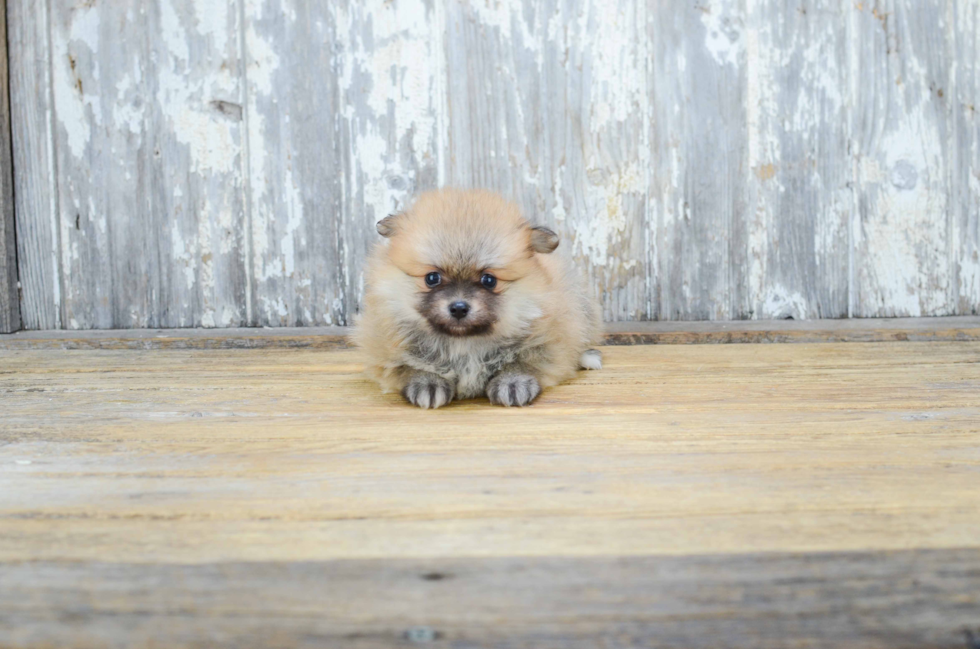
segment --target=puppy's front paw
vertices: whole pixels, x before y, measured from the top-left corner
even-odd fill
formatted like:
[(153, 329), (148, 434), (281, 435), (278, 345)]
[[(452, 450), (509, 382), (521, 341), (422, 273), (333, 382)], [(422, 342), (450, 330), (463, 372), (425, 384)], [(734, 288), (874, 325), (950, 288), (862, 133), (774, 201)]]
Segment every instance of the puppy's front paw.
[(450, 402), (454, 395), (454, 389), (450, 382), (437, 375), (421, 372), (412, 376), (402, 393), (405, 399), (411, 403), (422, 408), (437, 408)]
[(526, 374), (499, 374), (489, 382), (486, 393), (492, 404), (507, 406), (524, 406), (530, 404), (539, 394), (541, 389), (536, 377)]

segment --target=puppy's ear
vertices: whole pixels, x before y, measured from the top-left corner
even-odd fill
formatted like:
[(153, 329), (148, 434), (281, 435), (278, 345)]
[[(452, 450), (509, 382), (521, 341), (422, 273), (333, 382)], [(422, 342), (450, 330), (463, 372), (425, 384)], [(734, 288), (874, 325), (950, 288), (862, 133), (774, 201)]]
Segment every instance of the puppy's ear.
[(395, 214), (391, 214), (376, 223), (376, 228), (378, 233), (383, 237), (390, 238), (395, 233), (397, 220), (401, 218), (402, 214), (397, 213)]
[(557, 234), (551, 230), (545, 227), (536, 227), (531, 229), (531, 247), (535, 252), (545, 254), (553, 252), (559, 246), (559, 238)]

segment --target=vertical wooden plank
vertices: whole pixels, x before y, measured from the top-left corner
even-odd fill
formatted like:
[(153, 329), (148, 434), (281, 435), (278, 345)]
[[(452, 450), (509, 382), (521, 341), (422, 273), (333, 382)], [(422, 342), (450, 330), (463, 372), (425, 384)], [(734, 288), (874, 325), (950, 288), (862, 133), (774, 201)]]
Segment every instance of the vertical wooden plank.
[(949, 103), (951, 59), (945, 22), (948, 18), (945, 0), (879, 0), (849, 5), (851, 17), (851, 65), (854, 101), (852, 147), (856, 168), (856, 210), (852, 233), (854, 249), (854, 301), (851, 314), (860, 317), (943, 315), (954, 311), (950, 298), (951, 262), (949, 252)]
[(54, 0), (52, 7), (52, 69), (59, 204), (59, 228), (65, 326), (71, 328), (231, 326), (243, 323), (245, 272), (240, 239), (244, 231), (240, 155), (239, 85), (237, 15), (218, 0), (189, 4), (169, 0), (151, 5), (135, 2), (77, 4), (69, 0)]
[(696, 4), (677, 0), (657, 3), (649, 24), (653, 55), (652, 115), (654, 184), (652, 197), (657, 226), (659, 314), (665, 320), (728, 319), (749, 316), (738, 311), (734, 292), (745, 261), (732, 252), (748, 248), (735, 229), (746, 209), (745, 173), (747, 168), (745, 89), (746, 83), (745, 10), (741, 0), (713, 0)]
[(439, 121), (443, 59), (438, 8), (419, 0), (324, 3), (320, 5), (288, 0), (250, 1), (245, 2), (248, 67), (253, 269), (255, 277), (254, 322), (263, 325), (348, 324), (359, 307), (366, 253), (377, 238), (375, 222), (404, 206), (410, 195), (438, 184), (441, 160)]
[(13, 148), (14, 192), (17, 235), (17, 255), (22, 297), (21, 314), (24, 329), (61, 329), (61, 276), (57, 226), (57, 184), (53, 166), (52, 105), (50, 74), (50, 47), (48, 23), (48, 3), (29, 0), (7, 0), (11, 111), (11, 132)]
[[(142, 251), (133, 241), (114, 236), (117, 230), (125, 231), (134, 222), (159, 235), (148, 221), (146, 177), (141, 151), (144, 124), (142, 92), (136, 109), (130, 96), (117, 99), (116, 88), (134, 85), (133, 76), (141, 80), (145, 66), (145, 32), (137, 2), (77, 6), (70, 0), (54, 0), (50, 3), (55, 169), (58, 191), (56, 228), (62, 278), (62, 312), (64, 328), (112, 328), (123, 325), (115, 321), (115, 299), (123, 285), (115, 285), (113, 267), (116, 256), (136, 263)], [(147, 269), (137, 266), (126, 280), (138, 282)], [(116, 119), (116, 113), (125, 107), (128, 124)]]
[(494, 3), (454, 1), (449, 4), (446, 51), (450, 162), (447, 181), (452, 185), (491, 187), (520, 202), (528, 217), (557, 229), (567, 249), (593, 278), (607, 319), (650, 319), (658, 316), (651, 298), (652, 234), (647, 217), (649, 159), (647, 9), (646, 3), (621, 0), (609, 3), (587, 0), (515, 1)]
[(251, 254), (249, 261), (253, 281), (250, 324), (269, 326), (335, 324), (343, 321), (343, 305), (339, 302), (338, 278), (341, 262), (338, 250), (342, 214), (347, 205), (341, 190), (344, 174), (343, 151), (337, 136), (341, 113), (338, 85), (336, 28), (325, 4), (280, 0), (243, 0), (243, 16), (246, 75)]
[(955, 61), (954, 93), (949, 93), (953, 118), (952, 154), (952, 214), (951, 253), (954, 260), (952, 290), (956, 313), (965, 315), (980, 313), (980, 4), (971, 0), (957, 0), (953, 5), (948, 25)]
[(334, 4), (339, 45), (344, 56), (340, 71), (340, 88), (345, 119), (338, 124), (346, 162), (344, 193), (348, 207), (341, 213), (340, 270), (344, 324), (350, 324), (359, 307), (363, 286), (363, 271), (368, 252), (378, 238), (375, 223), (388, 214), (403, 209), (416, 193), (441, 185), (445, 180), (446, 65), (444, 47), (445, 13), (443, 0), (373, 0)]
[(847, 316), (849, 281), (849, 229), (852, 200), (851, 186), (852, 168), (848, 153), (849, 138), (845, 116), (849, 101), (848, 13), (838, 0), (747, 0), (746, 30), (746, 126), (748, 162), (745, 172), (750, 204), (737, 227), (747, 247), (733, 258), (734, 290), (738, 296), (734, 316), (770, 319), (842, 318)]
[[(225, 327), (246, 325), (247, 267), (245, 193), (242, 60), (240, 54), (240, 15), (235, 4), (226, 0), (163, 0), (157, 3), (139, 3), (145, 14), (146, 56), (145, 91), (149, 100), (143, 114), (148, 141), (142, 147), (146, 167), (154, 171), (147, 176), (149, 227), (139, 219), (126, 221), (125, 250), (148, 250), (140, 265), (148, 270), (140, 283), (121, 282), (123, 291), (115, 296), (122, 308), (148, 301), (144, 323), (118, 312), (115, 319), (126, 326)], [(117, 259), (114, 269), (117, 277), (126, 278), (126, 260)]]
[(12, 161), (8, 73), (6, 13), (6, 0), (0, 0), (0, 333), (8, 333), (19, 330), (21, 326), (19, 297), (18, 293), (16, 251), (14, 220)]

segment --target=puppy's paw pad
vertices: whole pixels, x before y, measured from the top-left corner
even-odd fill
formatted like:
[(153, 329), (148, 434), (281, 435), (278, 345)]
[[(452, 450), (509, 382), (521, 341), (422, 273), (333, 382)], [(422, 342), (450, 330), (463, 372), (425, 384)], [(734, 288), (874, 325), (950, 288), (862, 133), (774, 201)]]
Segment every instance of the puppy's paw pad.
[(581, 354), (579, 362), (581, 368), (587, 370), (597, 370), (602, 368), (602, 354), (599, 350), (593, 349), (588, 349)]
[(492, 404), (507, 406), (524, 406), (530, 404), (540, 393), (541, 389), (537, 380), (534, 376), (522, 374), (507, 374), (495, 377), (489, 384), (487, 388), (487, 395)]
[(441, 407), (453, 400), (454, 392), (452, 385), (446, 380), (433, 375), (418, 375), (413, 377), (403, 391), (404, 398), (412, 404), (424, 409)]

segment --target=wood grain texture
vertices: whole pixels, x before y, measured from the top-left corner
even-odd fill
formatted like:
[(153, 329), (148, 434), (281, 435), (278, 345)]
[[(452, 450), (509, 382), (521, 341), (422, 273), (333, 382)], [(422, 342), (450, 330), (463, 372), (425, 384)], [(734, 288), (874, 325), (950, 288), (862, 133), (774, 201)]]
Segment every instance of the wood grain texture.
[(649, 295), (653, 271), (650, 224), (647, 218), (649, 160), (647, 15), (645, 4), (626, 0), (609, 3), (588, 1), (540, 3), (529, 0), (509, 3), (449, 2), (446, 50), (450, 163), (446, 181), (457, 186), (494, 188), (516, 199), (529, 217), (558, 231), (603, 298), (606, 320), (633, 320), (654, 318)]
[(980, 308), (980, 166), (977, 112), (977, 4), (971, 0), (879, 0), (844, 4), (830, 0), (562, 1), (373, 0), (313, 6), (296, 0), (258, 0), (97, 4), (60, 0), (33, 10), (33, 3), (11, 0), (11, 34), (23, 49), (13, 54), (14, 141), (24, 322), (29, 329), (179, 326), (316, 326), (349, 324), (360, 308), (365, 254), (377, 238), (372, 225), (423, 189), (445, 185), (490, 187), (517, 201), (531, 218), (556, 229), (600, 294), (607, 321), (922, 316), (977, 313)]
[(744, 4), (736, 0), (718, 0), (682, 10), (677, 3), (655, 3), (648, 37), (653, 46), (653, 88), (650, 102), (653, 113), (653, 197), (657, 222), (658, 296), (660, 318), (668, 320), (736, 319), (733, 289), (739, 280), (733, 276), (734, 260), (743, 256), (736, 251), (736, 224), (744, 218), (746, 199), (743, 176), (747, 166), (745, 85)]
[(953, 262), (950, 291), (955, 300), (956, 311), (963, 314), (980, 313), (980, 62), (980, 4), (966, 0), (953, 3), (953, 13), (948, 22), (956, 63), (954, 90), (949, 97), (952, 126), (951, 140), (954, 158), (951, 167), (952, 198), (950, 255)]
[(848, 315), (849, 236), (852, 190), (847, 121), (852, 71), (849, 66), (848, 17), (850, 2), (799, 0), (788, 3), (777, 1), (751, 2), (740, 37), (745, 39), (746, 146), (748, 157), (744, 170), (748, 204), (737, 229), (739, 245), (734, 273), (735, 317), (772, 318), (841, 318)]
[(48, 2), (37, 3), (32, 0), (7, 0), (8, 38), (11, 108), (11, 129), (15, 183), (14, 190), (19, 279), (22, 287), (21, 316), (24, 329), (63, 329), (61, 292), (62, 274), (57, 222), (57, 178), (54, 168), (50, 63), (51, 52), (48, 25)]
[(21, 326), (20, 311), (20, 302), (17, 275), (12, 164), (12, 148), (10, 128), (10, 120), (6, 17), (6, 4), (4, 0), (0, 0), (0, 333), (8, 333), (19, 330)]
[(265, 562), (165, 565), (94, 562), (30, 562), (1, 564), (0, 631), (7, 647), (205, 646), (216, 647), (402, 647), (417, 644), (433, 647), (679, 648), (831, 648), (892, 649), (896, 647), (943, 647), (969, 649), (964, 631), (976, 627), (980, 600), (977, 595), (980, 549), (810, 554), (761, 554), (676, 557), (508, 558), (298, 562)]
[(249, 295), (248, 322), (274, 326), (290, 324), (330, 324), (343, 317), (340, 286), (342, 219), (346, 206), (344, 191), (346, 157), (338, 127), (343, 111), (338, 78), (338, 29), (327, 3), (286, 2), (244, 2), (243, 14), (245, 28), (243, 52), (247, 58), (246, 77), (250, 232), (249, 271), (253, 280)]
[(980, 495), (975, 486), (980, 463), (980, 342), (824, 345), (605, 347), (606, 367), (548, 391), (529, 409), (499, 409), (474, 400), (436, 411), (418, 411), (362, 378), (360, 356), (351, 350), (126, 351), (0, 351), (0, 583), (0, 640), (6, 646), (325, 646), (387, 647), (427, 638), (438, 646), (817, 647), (964, 646), (963, 628), (980, 622)]
[(859, 189), (853, 223), (855, 280), (852, 315), (877, 317), (949, 314), (956, 309), (950, 298), (951, 261), (948, 248), (950, 203), (951, 130), (948, 94), (955, 57), (946, 27), (951, 17), (948, 3), (940, 1), (886, 0), (857, 6), (852, 11), (851, 57), (855, 57), (852, 136)]
[[(765, 321), (608, 323), (603, 340), (606, 345), (805, 343), (832, 342), (893, 342), (980, 341), (980, 318), (973, 316), (951, 316), (943, 318), (826, 320), (822, 321)], [(183, 350), (254, 349), (285, 348), (336, 349), (350, 347), (348, 327), (279, 327), (275, 328), (185, 329), (155, 330), (22, 331), (15, 335), (0, 335), (0, 350), (35, 350), (52, 349), (75, 350), (116, 349), (149, 350), (158, 349)]]
[(0, 559), (147, 562), (279, 561), (466, 556), (628, 556), (768, 552), (816, 552), (975, 547), (980, 536), (980, 495), (974, 485), (980, 458), (980, 342), (938, 343), (605, 347), (606, 368), (547, 391), (531, 409), (499, 409), (477, 399), (426, 413), (362, 378), (359, 353), (350, 350), (116, 351), (3, 351), (0, 379), (5, 414), (0, 424)]
[(238, 16), (223, 3), (89, 3), (81, 5), (67, 0), (52, 3), (51, 58), (58, 182), (58, 217), (65, 325), (72, 329), (126, 327), (243, 325), (243, 298), (246, 284), (242, 240), (245, 231), (242, 198), (240, 99), (237, 26)]
[(378, 237), (373, 224), (405, 206), (409, 195), (437, 185), (441, 158), (437, 128), (439, 71), (443, 68), (439, 26), (423, 2), (339, 2), (317, 5), (287, 0), (280, 2), (245, 2), (245, 48), (248, 58), (248, 107), (251, 189), (253, 294), (251, 323), (266, 326), (347, 324), (359, 307), (366, 254)]

